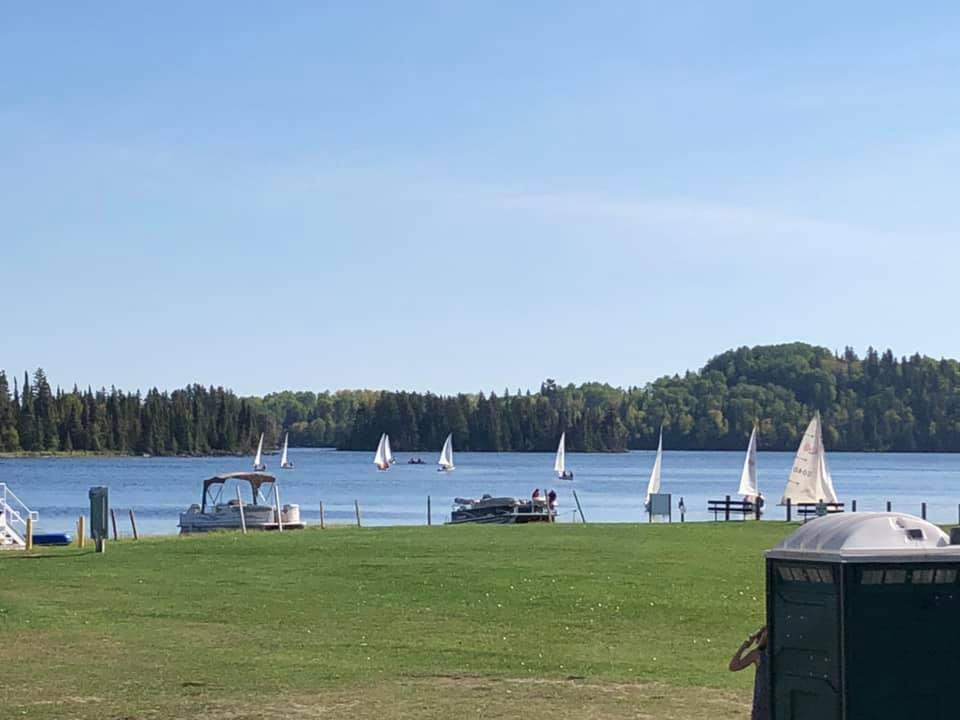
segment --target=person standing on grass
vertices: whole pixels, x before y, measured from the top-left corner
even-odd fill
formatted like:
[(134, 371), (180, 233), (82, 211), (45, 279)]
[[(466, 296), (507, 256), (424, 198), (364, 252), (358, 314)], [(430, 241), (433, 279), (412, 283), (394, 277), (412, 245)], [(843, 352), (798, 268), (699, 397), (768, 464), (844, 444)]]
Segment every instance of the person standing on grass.
[(768, 668), (769, 657), (767, 628), (764, 626), (742, 643), (729, 663), (729, 671), (736, 672), (746, 669), (752, 665), (756, 665), (753, 702), (751, 720), (770, 720), (770, 700)]

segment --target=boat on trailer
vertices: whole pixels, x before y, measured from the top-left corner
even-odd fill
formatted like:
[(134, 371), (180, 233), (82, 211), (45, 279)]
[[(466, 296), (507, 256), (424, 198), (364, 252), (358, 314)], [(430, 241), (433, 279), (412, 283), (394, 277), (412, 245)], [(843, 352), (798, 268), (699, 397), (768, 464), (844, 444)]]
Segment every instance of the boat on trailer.
[(552, 522), (555, 517), (555, 510), (550, 507), (549, 500), (545, 497), (536, 497), (529, 500), (519, 500), (513, 497), (494, 497), (486, 493), (480, 499), (455, 498), (449, 525), (472, 523), (489, 524), (522, 524), (534, 522)]
[[(304, 524), (300, 518), (299, 506), (295, 504), (280, 505), (279, 489), (275, 477), (269, 474), (260, 472), (235, 472), (215, 476), (203, 481), (201, 504), (193, 504), (184, 512), (180, 514), (179, 525), (181, 534), (222, 530), (240, 530), (244, 525), (249, 530), (304, 529)], [(244, 500), (239, 487), (244, 483), (248, 484), (250, 503)], [(233, 496), (228, 489), (228, 485), (235, 488)]]

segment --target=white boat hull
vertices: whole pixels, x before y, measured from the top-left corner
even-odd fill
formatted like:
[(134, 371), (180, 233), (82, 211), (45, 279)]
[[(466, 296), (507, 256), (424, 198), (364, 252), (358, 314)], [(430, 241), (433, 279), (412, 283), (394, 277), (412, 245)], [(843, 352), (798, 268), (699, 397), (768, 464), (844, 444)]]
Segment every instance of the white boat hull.
[[(185, 512), (180, 514), (179, 528), (182, 534), (226, 530), (241, 530), (243, 526), (238, 504), (232, 503), (225, 505), (217, 505), (202, 513), (199, 505), (193, 505)], [(262, 530), (277, 529), (276, 511), (273, 507), (260, 505), (244, 505), (244, 519), (247, 530)], [(285, 505), (281, 512), (283, 529), (302, 529), (305, 524), (300, 520), (299, 505)]]

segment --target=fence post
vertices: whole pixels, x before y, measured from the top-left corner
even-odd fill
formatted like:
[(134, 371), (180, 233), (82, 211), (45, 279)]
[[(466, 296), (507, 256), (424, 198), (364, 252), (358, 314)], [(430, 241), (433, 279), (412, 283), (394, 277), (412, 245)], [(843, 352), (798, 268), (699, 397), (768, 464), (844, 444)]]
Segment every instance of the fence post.
[(238, 506), (241, 523), (242, 534), (247, 534), (247, 529), (245, 521), (245, 513), (239, 485), (236, 488)]
[(82, 514), (78, 519), (77, 527), (78, 527), (77, 535), (77, 539), (80, 550), (85, 547), (85, 518)]
[(138, 540), (139, 536), (135, 518), (134, 510), (130, 509), (129, 512), (129, 516), (132, 528), (133, 536), (133, 540)]
[(118, 541), (118, 533), (116, 520), (115, 509), (110, 507), (110, 514), (113, 533), (113, 537), (114, 541)]
[(575, 490), (572, 490), (573, 495), (577, 506), (577, 508), (580, 514), (582, 523), (586, 525), (586, 522), (579, 499)]
[(927, 518), (927, 504), (926, 502), (922, 502), (921, 507), (921, 515), (922, 519), (926, 520)]
[(730, 504), (731, 498), (728, 494), (725, 499), (726, 500), (725, 505), (725, 521), (730, 521)]
[(281, 506), (279, 491), (279, 487), (276, 485), (274, 485), (274, 491), (275, 503), (277, 522), (277, 530), (282, 533), (283, 529), (282, 513)]
[(429, 494), (427, 497), (427, 526), (431, 526), (432, 522), (431, 517), (431, 498)]
[(26, 550), (29, 551), (33, 549), (33, 520), (29, 513), (26, 519), (26, 533), (25, 542)]
[(786, 521), (789, 522), (791, 521), (792, 513), (792, 502), (789, 497), (786, 502)]
[(355, 499), (355, 508), (357, 527), (360, 528), (361, 526), (361, 517), (359, 507), (358, 500)]
[(320, 526), (321, 530), (325, 529), (325, 521), (324, 506), (323, 501), (320, 501), (319, 507), (320, 509)]

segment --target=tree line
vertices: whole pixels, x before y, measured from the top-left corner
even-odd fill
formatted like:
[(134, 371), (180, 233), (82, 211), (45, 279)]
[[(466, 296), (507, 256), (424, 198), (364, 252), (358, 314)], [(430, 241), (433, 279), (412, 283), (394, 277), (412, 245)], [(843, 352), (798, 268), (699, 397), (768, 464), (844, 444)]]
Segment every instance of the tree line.
[(710, 360), (701, 370), (661, 378), (642, 387), (619, 388), (599, 383), (562, 386), (548, 378), (537, 391), (441, 395), (425, 393), (354, 390), (315, 393), (285, 391), (260, 397), (239, 397), (228, 389), (195, 385), (170, 392), (125, 393), (119, 389), (53, 390), (42, 369), (12, 384), (0, 370), (0, 452), (80, 451), (163, 454), (243, 453), (252, 451), (262, 431), (268, 446), (276, 446), (289, 431), (291, 445), (373, 451), (381, 432), (388, 432), (395, 450), (416, 452), (437, 450), (451, 431), (458, 451), (552, 451), (565, 431), (569, 450), (597, 452), (655, 447), (662, 427), (665, 447), (676, 449), (742, 449), (757, 421), (761, 448), (793, 451), (814, 410), (823, 416), (825, 443), (829, 449), (852, 451), (960, 451), (960, 363), (918, 355), (903, 359), (869, 348), (862, 359), (850, 347), (839, 353), (801, 343), (733, 349)]

